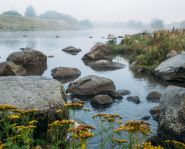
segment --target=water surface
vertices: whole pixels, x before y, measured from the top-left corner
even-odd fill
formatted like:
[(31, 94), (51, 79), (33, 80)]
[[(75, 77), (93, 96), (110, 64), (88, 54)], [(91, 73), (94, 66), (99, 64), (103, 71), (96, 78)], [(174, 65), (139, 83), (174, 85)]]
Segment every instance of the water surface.
[[(109, 78), (113, 80), (116, 86), (117, 90), (123, 89), (127, 89), (131, 91), (131, 95), (135, 95), (141, 97), (141, 103), (137, 105), (131, 102), (127, 102), (126, 97), (121, 101), (117, 101), (111, 106), (107, 108), (103, 109), (98, 109), (92, 108), (88, 102), (85, 106), (91, 109), (91, 111), (87, 113), (81, 112), (76, 112), (76, 117), (86, 123), (93, 125), (95, 124), (91, 117), (93, 115), (100, 113), (118, 113), (123, 117), (124, 121), (128, 120), (139, 119), (146, 115), (150, 115), (149, 110), (153, 107), (157, 105), (156, 103), (147, 102), (146, 98), (147, 94), (151, 91), (156, 90), (163, 92), (165, 91), (166, 87), (156, 82), (155, 80), (146, 78), (146, 77), (136, 75), (129, 69), (128, 62), (125, 57), (117, 56), (113, 61), (117, 61), (126, 65), (126, 68), (120, 70), (112, 71), (101, 72), (97, 72), (85, 65), (81, 59), (84, 54), (90, 50), (90, 48), (98, 42), (104, 43), (107, 42), (107, 39), (101, 37), (107, 37), (108, 34), (111, 33), (117, 36), (120, 35), (131, 34), (139, 31), (127, 30), (95, 29), (94, 30), (76, 31), (47, 32), (24, 32), (4, 33), (0, 33), (0, 62), (5, 61), (8, 55), (13, 52), (17, 51), (23, 47), (28, 47), (39, 50), (48, 55), (52, 55), (56, 57), (48, 59), (48, 68), (43, 75), (47, 77), (51, 77), (51, 69), (58, 67), (75, 67), (80, 69), (82, 73), (81, 77), (92, 74)], [(82, 49), (82, 52), (75, 56), (70, 55), (60, 50), (68, 46), (73, 46)], [(150, 119), (148, 122), (150, 123), (154, 134), (157, 128), (157, 124), (154, 120)], [(97, 139), (93, 139), (91, 143), (97, 144), (95, 143), (99, 141)], [(21, 37), (25, 34), (29, 36), (26, 38)], [(57, 34), (61, 38), (55, 38)], [(93, 36), (93, 38), (89, 38), (89, 36)], [(67, 87), (68, 83), (64, 85)]]

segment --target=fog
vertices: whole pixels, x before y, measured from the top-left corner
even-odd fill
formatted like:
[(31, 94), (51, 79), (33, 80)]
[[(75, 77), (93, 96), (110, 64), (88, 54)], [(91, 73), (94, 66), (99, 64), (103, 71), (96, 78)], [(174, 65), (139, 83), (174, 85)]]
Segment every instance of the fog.
[(7, 10), (16, 10), (24, 14), (25, 9), (28, 5), (32, 5), (37, 10), (37, 14), (40, 14), (48, 10), (54, 10), (71, 15), (76, 18), (80, 20), (88, 18), (92, 21), (96, 21), (103, 22), (103, 21), (110, 22), (118, 21), (139, 20), (145, 22), (149, 22), (153, 18), (157, 17), (164, 20), (168, 23), (176, 21), (180, 21), (185, 19), (185, 10), (184, 8), (185, 4), (185, 0), (4, 0), (0, 0), (0, 13)]

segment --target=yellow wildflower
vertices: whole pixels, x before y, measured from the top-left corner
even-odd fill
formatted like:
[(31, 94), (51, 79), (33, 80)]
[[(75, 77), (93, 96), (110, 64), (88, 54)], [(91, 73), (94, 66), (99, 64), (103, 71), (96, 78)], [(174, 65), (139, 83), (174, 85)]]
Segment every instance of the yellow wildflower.
[(123, 139), (113, 138), (113, 141), (119, 143), (120, 144), (129, 142), (127, 140)]
[(82, 139), (87, 139), (94, 136), (94, 134), (90, 132), (86, 131), (85, 131), (81, 133), (80, 132), (79, 137)]
[(57, 126), (61, 126), (73, 124), (76, 122), (73, 120), (59, 120), (61, 121), (57, 120), (48, 125), (50, 128), (53, 127)]
[(17, 109), (15, 106), (6, 104), (0, 104), (0, 109), (1, 111), (10, 110)]
[(177, 146), (181, 147), (185, 149), (185, 143), (180, 142), (175, 140), (167, 140), (164, 142), (168, 143), (173, 144)]
[(89, 131), (91, 129), (95, 129), (95, 128), (89, 125), (79, 125), (79, 126), (72, 128), (69, 129), (70, 132), (79, 133), (82, 131)]
[(154, 146), (150, 143), (152, 142), (146, 142), (145, 144), (144, 142), (143, 149), (165, 149), (163, 147), (159, 146)]
[(66, 108), (79, 109), (83, 108), (84, 104), (84, 102), (77, 102), (73, 103), (68, 103), (63, 106)]
[(0, 149), (4, 149), (5, 145), (0, 141)]
[(55, 113), (61, 113), (65, 110), (61, 109), (59, 109), (55, 111), (57, 112)]
[(9, 118), (13, 120), (20, 119), (20, 115), (14, 114), (10, 115)]
[(130, 121), (126, 122), (126, 124), (122, 126), (121, 126), (115, 130), (114, 131), (114, 132), (127, 131), (132, 133), (134, 132), (138, 132), (142, 133), (146, 135), (151, 132), (150, 131), (149, 123), (147, 123), (143, 121), (135, 120), (137, 121)]
[(28, 125), (33, 125), (39, 122), (37, 120), (33, 120), (29, 122), (28, 121)]

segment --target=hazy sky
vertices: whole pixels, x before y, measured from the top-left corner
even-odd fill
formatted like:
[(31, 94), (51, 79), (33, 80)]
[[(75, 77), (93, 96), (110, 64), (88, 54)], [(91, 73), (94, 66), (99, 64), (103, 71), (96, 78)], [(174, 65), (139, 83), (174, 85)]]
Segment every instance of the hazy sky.
[(29, 5), (33, 5), (39, 14), (47, 10), (56, 10), (63, 13), (69, 14), (75, 17), (80, 20), (87, 18), (93, 21), (120, 21), (124, 22), (132, 19), (139, 20), (146, 22), (150, 21), (152, 18), (157, 17), (163, 19), (167, 22), (171, 22), (176, 21), (185, 20), (185, 0), (0, 0), (0, 12), (2, 12), (11, 9), (15, 9), (24, 14), (25, 8)]

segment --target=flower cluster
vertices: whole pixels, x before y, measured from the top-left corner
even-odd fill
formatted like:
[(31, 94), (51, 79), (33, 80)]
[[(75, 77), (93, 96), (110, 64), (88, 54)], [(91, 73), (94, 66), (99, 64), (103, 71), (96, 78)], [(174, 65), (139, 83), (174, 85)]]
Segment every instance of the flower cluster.
[(125, 143), (129, 142), (128, 141), (124, 139), (113, 138), (113, 141), (120, 144)]
[(68, 103), (63, 106), (68, 109), (79, 109), (83, 108), (84, 104), (84, 102), (82, 102), (78, 101), (80, 102)]
[(165, 149), (163, 147), (159, 146), (153, 146), (151, 142), (146, 142), (142, 145), (137, 145), (133, 148), (136, 149)]
[(105, 120), (109, 122), (115, 122), (116, 119), (122, 119), (122, 117), (117, 114), (97, 114), (93, 116), (93, 118), (97, 118), (97, 117), (103, 120)]
[(83, 124), (79, 125), (76, 127), (70, 128), (69, 131), (70, 132), (72, 133), (74, 138), (87, 139), (94, 136), (94, 134), (89, 131), (94, 129), (95, 129), (95, 128), (89, 125), (81, 125)]
[(139, 132), (145, 135), (146, 135), (150, 133), (150, 130), (149, 123), (143, 121), (135, 120), (136, 121), (132, 120), (134, 121), (129, 121), (124, 124), (126, 125), (121, 126), (115, 130), (114, 130), (115, 132), (126, 131), (133, 133), (135, 132)]
[(16, 114), (13, 114), (9, 116), (9, 119), (14, 120), (20, 119), (20, 115)]
[(174, 144), (176, 146), (178, 146), (182, 148), (185, 148), (185, 143), (180, 142), (175, 140), (166, 140), (165, 143)]
[(4, 111), (9, 110), (17, 109), (15, 106), (6, 104), (0, 104), (0, 111)]
[(59, 120), (61, 121), (57, 120), (48, 125), (50, 129), (51, 128), (57, 126), (63, 126), (73, 124), (76, 122), (73, 120)]

